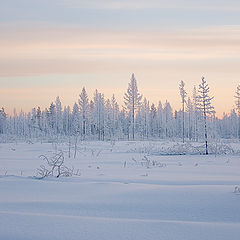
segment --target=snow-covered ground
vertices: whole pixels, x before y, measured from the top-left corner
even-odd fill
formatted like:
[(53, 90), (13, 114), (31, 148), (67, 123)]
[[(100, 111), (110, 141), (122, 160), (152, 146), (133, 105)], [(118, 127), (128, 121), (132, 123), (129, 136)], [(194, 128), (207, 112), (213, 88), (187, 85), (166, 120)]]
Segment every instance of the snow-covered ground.
[[(85, 142), (79, 144), (76, 159), (72, 158), (75, 149), (71, 149), (71, 159), (68, 158), (68, 148), (67, 144), (36, 143), (32, 144), (22, 143), (0, 144), (0, 240), (39, 240), (46, 239), (69, 240), (73, 239), (86, 240), (139, 240), (143, 239), (150, 240), (196, 240), (216, 240), (220, 239), (229, 240), (240, 239), (240, 193), (234, 193), (235, 186), (240, 186), (240, 155), (211, 155), (207, 156), (199, 155), (158, 155), (156, 149), (160, 149), (164, 143), (124, 142), (118, 142), (114, 144), (109, 142)], [(64, 151), (65, 165), (80, 170), (81, 176), (38, 179), (34, 178), (37, 168), (46, 162), (38, 156), (42, 154), (50, 157), (60, 150)]]

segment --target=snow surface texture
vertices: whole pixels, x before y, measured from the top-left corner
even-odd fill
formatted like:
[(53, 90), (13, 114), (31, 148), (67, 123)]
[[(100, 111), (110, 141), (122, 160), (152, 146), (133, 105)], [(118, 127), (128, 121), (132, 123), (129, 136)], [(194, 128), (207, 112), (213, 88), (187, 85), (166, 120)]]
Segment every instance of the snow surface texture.
[[(235, 155), (213, 155), (205, 156), (201, 155), (163, 156), (152, 154), (148, 146), (147, 151), (141, 151), (146, 147), (146, 143), (140, 142), (118, 142), (114, 143), (102, 142), (86, 142), (79, 144), (76, 158), (68, 158), (68, 148), (67, 144), (34, 143), (0, 144), (0, 239), (7, 240), (69, 239), (92, 240), (139, 240), (143, 239), (156, 240), (187, 240), (193, 239), (206, 240), (213, 239), (236, 240), (240, 239), (240, 192), (234, 188), (240, 185), (240, 157)], [(66, 165), (80, 170), (81, 176), (77, 177), (47, 178), (40, 180), (33, 177), (41, 164), (45, 164), (44, 160), (37, 157), (42, 154), (50, 156), (60, 150), (64, 151)], [(159, 143), (153, 143), (155, 147)]]

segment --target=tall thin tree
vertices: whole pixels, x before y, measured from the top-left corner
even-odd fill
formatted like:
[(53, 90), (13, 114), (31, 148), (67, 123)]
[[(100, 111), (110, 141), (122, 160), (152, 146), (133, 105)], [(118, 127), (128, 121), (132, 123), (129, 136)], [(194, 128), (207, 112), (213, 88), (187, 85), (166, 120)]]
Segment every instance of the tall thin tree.
[(238, 134), (238, 138), (240, 141), (240, 83), (237, 87), (236, 92), (235, 91), (236, 95), (234, 96), (236, 100), (235, 101), (236, 110), (238, 118), (238, 131), (237, 136)]
[(193, 98), (193, 103), (194, 119), (194, 139), (197, 143), (198, 139), (198, 121), (199, 113), (197, 105), (198, 105), (197, 102), (198, 102), (196, 86), (194, 86), (193, 91), (192, 100)]
[(202, 77), (202, 81), (200, 85), (199, 86), (197, 100), (198, 100), (197, 105), (198, 110), (200, 111), (203, 116), (204, 120), (204, 128), (205, 146), (205, 150), (206, 156), (208, 153), (208, 142), (207, 123), (207, 118), (210, 114), (215, 113), (214, 108), (211, 104), (211, 100), (215, 97), (210, 97), (209, 94), (209, 87), (204, 77)]
[(179, 85), (180, 94), (181, 98), (182, 108), (182, 138), (184, 144), (185, 126), (185, 108), (186, 98), (187, 94), (185, 90), (185, 84), (182, 80)]
[(57, 134), (60, 134), (61, 136), (63, 129), (63, 125), (62, 110), (62, 106), (59, 96), (57, 96), (56, 99), (55, 103), (56, 109), (56, 130)]
[(128, 87), (127, 91), (124, 96), (124, 102), (131, 116), (132, 122), (132, 138), (134, 141), (135, 137), (135, 119), (136, 113), (139, 108), (141, 104), (142, 95), (140, 95), (139, 91), (138, 93), (137, 82), (133, 72), (129, 85), (128, 83)]
[(83, 87), (81, 94), (79, 96), (79, 101), (78, 99), (80, 114), (81, 114), (82, 124), (82, 133), (83, 139), (84, 141), (86, 137), (86, 133), (87, 117), (89, 109), (89, 102), (87, 93), (85, 89), (85, 87)]

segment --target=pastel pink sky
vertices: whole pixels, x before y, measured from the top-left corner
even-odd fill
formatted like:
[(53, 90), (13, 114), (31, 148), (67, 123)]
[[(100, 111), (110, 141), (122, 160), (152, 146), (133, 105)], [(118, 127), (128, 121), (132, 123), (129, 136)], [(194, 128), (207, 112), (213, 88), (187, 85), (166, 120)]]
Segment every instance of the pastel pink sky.
[[(142, 1), (138, 4), (134, 1), (94, 1), (90, 3), (86, 1), (71, 1), (55, 0), (50, 3), (44, 0), (41, 2), (34, 0), (35, 6), (30, 0), (24, 0), (21, 6), (14, 0), (15, 4), (5, 3), (1, 14), (0, 9), (0, 106), (4, 107), (10, 115), (14, 107), (18, 110), (30, 111), (35, 106), (47, 107), (59, 95), (64, 105), (73, 105), (77, 100), (82, 87), (86, 87), (89, 96), (91, 99), (95, 88), (104, 93), (106, 97), (110, 97), (114, 92), (121, 106), (131, 74), (134, 72), (138, 81), (139, 91), (153, 103), (169, 101), (174, 109), (180, 109), (180, 101), (178, 85), (181, 80), (185, 82), (188, 96), (192, 97), (192, 90), (194, 85), (198, 86), (202, 76), (206, 77), (211, 93), (215, 97), (213, 102), (218, 116), (222, 116), (223, 112), (230, 112), (234, 105), (234, 92), (239, 81), (240, 71), (239, 65), (240, 55), (240, 23), (239, 18), (240, 6), (231, 1), (226, 6), (223, 0), (216, 6), (205, 1), (200, 4), (196, 1), (182, 0), (180, 5), (178, 1), (162, 1), (162, 5), (157, 1), (151, 0), (151, 4)], [(43, 10), (48, 7), (49, 15)]]

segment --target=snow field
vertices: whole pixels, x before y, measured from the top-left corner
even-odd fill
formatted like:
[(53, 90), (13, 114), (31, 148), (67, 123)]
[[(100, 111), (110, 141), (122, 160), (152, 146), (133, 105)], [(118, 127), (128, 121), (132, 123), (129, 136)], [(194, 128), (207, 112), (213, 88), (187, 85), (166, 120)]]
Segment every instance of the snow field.
[[(0, 239), (25, 239), (79, 239), (84, 240), (107, 239), (148, 239), (152, 240), (159, 239), (190, 239), (239, 239), (240, 219), (240, 210), (239, 206), (240, 194), (234, 192), (235, 186), (240, 185), (239, 173), (240, 167), (240, 157), (231, 155), (217, 156), (186, 155), (178, 156), (159, 156), (131, 151), (132, 145), (141, 147), (143, 142), (118, 142), (113, 146), (106, 142), (87, 142), (79, 144), (76, 159), (67, 157), (67, 144), (61, 144), (55, 145), (47, 143), (41, 143), (28, 144), (24, 143), (0, 145)], [(36, 174), (36, 169), (45, 162), (37, 157), (42, 154), (50, 156), (59, 150), (64, 150), (65, 164), (80, 169), (81, 176), (65, 178), (46, 178), (41, 180), (31, 177)], [(146, 158), (151, 162), (149, 166), (144, 163)], [(160, 164), (152, 166), (153, 161)]]

